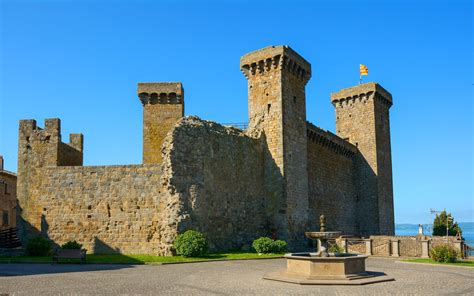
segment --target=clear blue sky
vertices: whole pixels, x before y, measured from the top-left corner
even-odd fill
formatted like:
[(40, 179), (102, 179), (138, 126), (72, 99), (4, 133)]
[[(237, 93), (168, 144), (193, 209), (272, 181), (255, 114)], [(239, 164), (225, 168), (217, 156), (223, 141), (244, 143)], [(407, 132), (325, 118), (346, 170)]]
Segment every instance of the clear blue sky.
[(85, 137), (85, 165), (141, 163), (142, 107), (136, 95), (136, 83), (153, 81), (182, 81), (185, 88), (186, 114), (220, 122), (247, 122), (247, 95), (246, 80), (239, 70), (239, 57), (247, 52), (270, 45), (288, 44), (312, 63), (313, 76), (307, 87), (307, 120), (334, 132), (335, 124), (334, 111), (329, 99), (329, 93), (358, 83), (358, 69), (360, 62), (368, 66), (370, 75), (366, 81), (378, 81), (393, 94), (394, 104), (391, 110), (391, 122), (396, 223), (433, 221), (428, 209), (449, 209), (459, 221), (474, 221), (473, 172), (473, 25), (471, 1), (307, 1), (219, 1), (194, 3), (189, 1), (179, 3), (154, 1), (1, 1), (0, 153), (6, 157), (6, 169), (16, 172), (18, 123), (20, 119), (36, 119), (42, 127), (44, 118), (61, 117), (63, 139), (67, 141), (69, 132), (82, 132)]

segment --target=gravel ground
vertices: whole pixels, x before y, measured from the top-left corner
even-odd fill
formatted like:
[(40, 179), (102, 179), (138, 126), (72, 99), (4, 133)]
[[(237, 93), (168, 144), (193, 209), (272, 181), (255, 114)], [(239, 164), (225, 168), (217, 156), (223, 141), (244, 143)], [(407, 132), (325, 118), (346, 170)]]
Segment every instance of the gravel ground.
[(474, 295), (474, 269), (454, 267), (421, 265), (398, 263), (392, 259), (368, 258), (366, 270), (384, 272), (396, 280), (391, 282), (378, 283), (362, 286), (308, 286), (264, 280), (262, 278), (265, 273), (285, 268), (285, 259), (232, 261), (165, 265), (70, 265), (32, 264), (0, 264), (0, 294), (19, 295), (115, 295), (119, 294), (126, 295), (313, 295), (317, 294), (328, 295), (382, 295), (387, 294), (408, 295)]

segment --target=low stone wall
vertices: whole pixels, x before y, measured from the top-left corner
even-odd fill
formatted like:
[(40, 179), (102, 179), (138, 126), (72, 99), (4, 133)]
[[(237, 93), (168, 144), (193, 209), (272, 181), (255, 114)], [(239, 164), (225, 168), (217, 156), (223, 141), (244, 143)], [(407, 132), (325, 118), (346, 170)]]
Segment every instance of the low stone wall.
[(371, 235), (372, 243), (372, 255), (377, 256), (390, 256), (391, 253), (390, 238), (386, 237), (380, 237), (373, 238)]
[(347, 252), (352, 253), (361, 254), (365, 254), (366, 252), (366, 242), (363, 240), (347, 240)]
[[(416, 257), (423, 257), (427, 258), (429, 256), (429, 252), (433, 247), (446, 244), (446, 237), (415, 236), (370, 236), (370, 239), (350, 238), (341, 238), (337, 240), (339, 245), (342, 247), (346, 246), (346, 251), (351, 253), (366, 254), (375, 256)], [(464, 242), (457, 240), (453, 237), (448, 238), (448, 244), (460, 252), (465, 249), (463, 246)]]

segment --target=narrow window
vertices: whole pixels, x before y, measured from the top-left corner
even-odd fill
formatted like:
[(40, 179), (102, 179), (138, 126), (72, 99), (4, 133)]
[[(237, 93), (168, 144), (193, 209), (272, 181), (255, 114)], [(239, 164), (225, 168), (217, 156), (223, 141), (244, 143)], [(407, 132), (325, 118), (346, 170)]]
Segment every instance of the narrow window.
[(267, 113), (270, 113), (271, 105), (272, 104), (268, 104), (267, 107)]
[(2, 220), (2, 225), (4, 226), (8, 226), (9, 222), (9, 215), (8, 211), (3, 210), (5, 211), (3, 211)]
[(6, 183), (4, 183), (5, 187), (4, 185), (4, 194), (9, 194), (8, 189), (8, 184)]
[(293, 97), (293, 102), (296, 103), (297, 99), (296, 100), (296, 96)]

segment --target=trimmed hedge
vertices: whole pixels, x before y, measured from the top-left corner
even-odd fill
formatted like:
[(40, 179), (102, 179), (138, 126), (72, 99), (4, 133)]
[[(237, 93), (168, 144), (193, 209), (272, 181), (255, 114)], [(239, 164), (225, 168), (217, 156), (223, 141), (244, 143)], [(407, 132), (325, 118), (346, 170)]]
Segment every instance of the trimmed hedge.
[(285, 252), (287, 248), (287, 244), (285, 241), (279, 240), (275, 240), (275, 241), (268, 237), (261, 237), (253, 241), (252, 246), (255, 250), (256, 252), (261, 254), (276, 253), (281, 253)]
[(42, 237), (34, 237), (28, 241), (26, 248), (26, 251), (27, 255), (32, 256), (48, 256), (50, 253), (52, 245), (50, 241)]
[(174, 247), (178, 255), (181, 255), (185, 257), (197, 257), (202, 256), (206, 254), (208, 250), (208, 244), (207, 240), (203, 234), (199, 232), (191, 230), (188, 230), (182, 234), (178, 235), (176, 239), (173, 244)]

